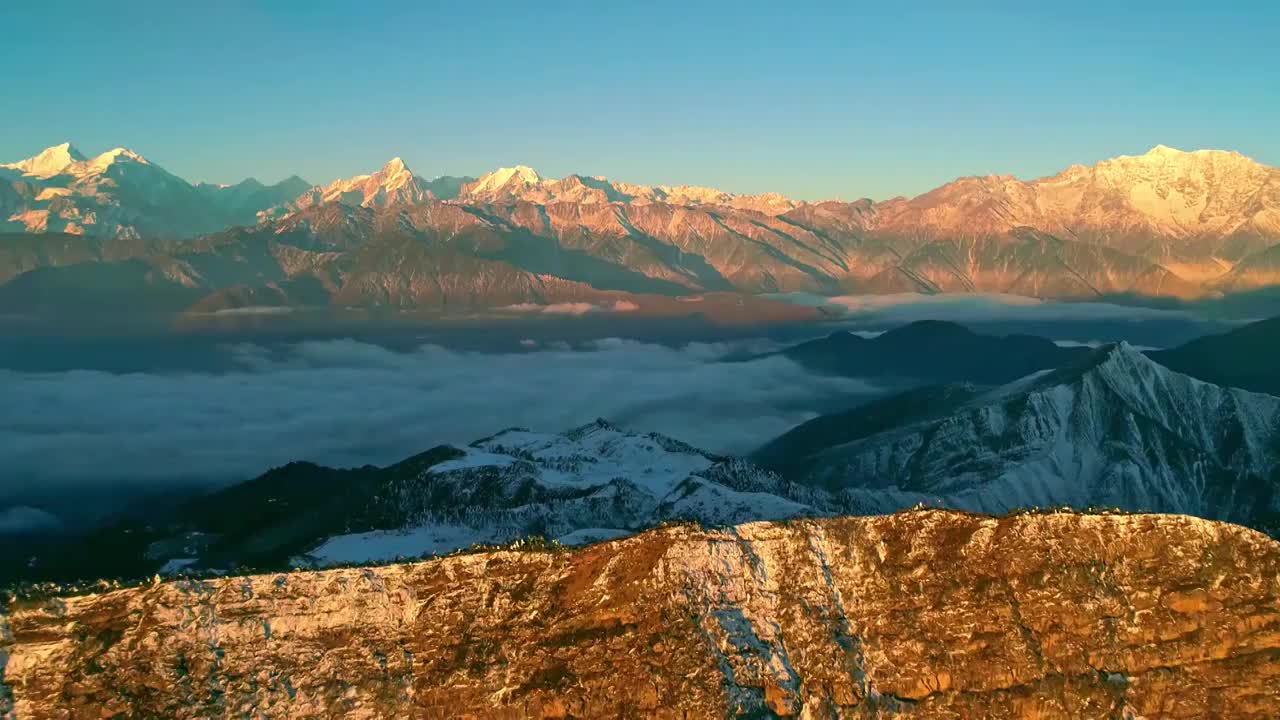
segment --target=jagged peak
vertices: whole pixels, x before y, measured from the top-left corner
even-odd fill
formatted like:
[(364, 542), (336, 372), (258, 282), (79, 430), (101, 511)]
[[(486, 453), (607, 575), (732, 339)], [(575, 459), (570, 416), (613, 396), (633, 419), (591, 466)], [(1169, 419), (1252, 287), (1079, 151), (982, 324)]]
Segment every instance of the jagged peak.
[(1132, 345), (1124, 341), (1102, 344), (1096, 348), (1074, 366), (1079, 374), (1090, 372), (1110, 362), (1116, 361), (1127, 362), (1137, 361), (1147, 363), (1152, 362)]
[(130, 161), (145, 165), (150, 164), (148, 160), (134, 151), (123, 147), (118, 147), (107, 151), (97, 156), (91, 161), (91, 165), (98, 167), (104, 167), (122, 161)]
[(41, 152), (41, 155), (49, 154), (65, 157), (72, 161), (83, 161), (87, 158), (71, 142), (67, 141), (58, 145), (52, 146)]
[(600, 431), (622, 433), (623, 431), (603, 418), (598, 418), (593, 421), (572, 429), (564, 433), (564, 436), (571, 439), (579, 439), (593, 432)]
[(973, 403), (980, 405), (996, 399), (1046, 391), (1059, 386), (1074, 385), (1093, 379), (1101, 379), (1106, 385), (1116, 388), (1142, 384), (1141, 378), (1157, 374), (1172, 372), (1157, 364), (1132, 345), (1124, 341), (1100, 346), (1087, 355), (1072, 363), (1053, 369), (1039, 371), (993, 389), (977, 397)]
[(34, 156), (15, 163), (3, 165), (3, 167), (21, 170), (27, 175), (44, 178), (48, 178), (60, 173), (72, 164), (85, 161), (86, 157), (68, 141), (58, 145), (50, 146)]
[(401, 157), (395, 156), (388, 161), (380, 170), (385, 174), (396, 174), (410, 171)]

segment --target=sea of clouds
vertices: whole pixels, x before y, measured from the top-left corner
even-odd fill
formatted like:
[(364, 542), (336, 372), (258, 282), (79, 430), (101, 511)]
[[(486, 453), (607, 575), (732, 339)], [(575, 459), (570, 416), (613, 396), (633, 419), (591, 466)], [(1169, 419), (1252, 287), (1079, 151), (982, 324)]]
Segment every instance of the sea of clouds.
[[(245, 343), (220, 349), (232, 356), (234, 371), (213, 373), (111, 373), (89, 370), (43, 373), (0, 370), (0, 387), (6, 387), (6, 401), (0, 405), (0, 464), (9, 483), (75, 487), (98, 478), (162, 483), (181, 478), (220, 482), (251, 478), (272, 467), (299, 459), (342, 467), (390, 463), (443, 443), (464, 444), (511, 426), (558, 432), (601, 417), (630, 430), (658, 431), (713, 452), (744, 453), (818, 413), (851, 405), (878, 392), (875, 386), (858, 380), (815, 375), (776, 355), (747, 362), (721, 363), (726, 356), (760, 348), (739, 343), (695, 344), (675, 347), (609, 338), (574, 349), (528, 341), (519, 353), (461, 352), (427, 344), (407, 353), (353, 340), (312, 341), (274, 348)], [(28, 488), (0, 487), (0, 498)]]

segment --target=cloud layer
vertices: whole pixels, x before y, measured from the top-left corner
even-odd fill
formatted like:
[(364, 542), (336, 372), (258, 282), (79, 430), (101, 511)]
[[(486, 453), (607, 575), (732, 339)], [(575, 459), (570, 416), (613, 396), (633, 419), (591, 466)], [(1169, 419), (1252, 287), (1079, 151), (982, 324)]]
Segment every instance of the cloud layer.
[(626, 300), (618, 300), (610, 304), (596, 304), (584, 302), (572, 302), (545, 304), (527, 303), (506, 306), (498, 309), (499, 312), (505, 312), (527, 314), (566, 315), (581, 316), (589, 313), (604, 312), (633, 312), (639, 310), (640, 306), (633, 302)]
[(847, 405), (876, 391), (871, 385), (854, 380), (812, 375), (790, 361), (778, 357), (743, 363), (716, 362), (741, 346), (696, 343), (679, 349), (624, 340), (601, 340), (585, 351), (556, 348), (509, 354), (464, 353), (429, 345), (404, 354), (359, 341), (306, 342), (278, 349), (246, 344), (228, 348), (240, 369), (229, 373), (113, 374), (94, 371), (28, 373), (0, 370), (0, 385), (9, 389), (0, 410), (0, 466), (6, 470), (0, 496), (14, 495), (14, 483), (70, 487), (100, 479), (127, 478), (144, 483), (186, 478), (227, 481), (252, 477), (273, 466), (300, 459), (341, 466), (388, 463), (445, 442), (465, 443), (510, 426), (559, 431), (601, 416), (630, 429), (662, 432), (710, 450), (729, 453), (744, 452), (820, 412)]
[(1193, 316), (1187, 310), (1152, 308), (1101, 302), (1067, 302), (1043, 300), (1023, 296), (993, 293), (951, 293), (930, 295), (911, 293), (827, 297), (802, 293), (786, 293), (774, 297), (798, 304), (824, 307), (829, 311), (848, 318), (898, 324), (927, 319), (961, 322), (987, 322), (1007, 320), (1030, 320), (1040, 322), (1091, 320), (1121, 320), (1128, 321), (1148, 319), (1187, 320)]

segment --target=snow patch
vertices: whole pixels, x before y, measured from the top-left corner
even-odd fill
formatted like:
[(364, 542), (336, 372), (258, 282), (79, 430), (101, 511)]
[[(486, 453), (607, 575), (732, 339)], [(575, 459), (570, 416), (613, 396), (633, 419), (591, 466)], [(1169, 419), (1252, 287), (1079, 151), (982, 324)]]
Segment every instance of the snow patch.
[(172, 558), (164, 563), (158, 570), (159, 575), (166, 576), (175, 574), (195, 564), (198, 560), (195, 558)]
[(631, 535), (634, 531), (614, 528), (582, 528), (555, 538), (559, 544), (567, 546), (579, 546), (617, 539)]
[(473, 448), (463, 449), (466, 454), (464, 457), (446, 461), (433, 466), (430, 470), (433, 474), (480, 467), (503, 467), (511, 465), (516, 459), (508, 455), (487, 452)]
[(478, 529), (462, 525), (432, 524), (419, 527), (395, 531), (375, 531), (336, 536), (330, 538), (306, 555), (320, 566), (351, 563), (388, 562), (401, 558), (415, 558), (434, 554), (438, 555), (469, 547), (476, 544), (497, 542), (498, 535), (493, 529)]

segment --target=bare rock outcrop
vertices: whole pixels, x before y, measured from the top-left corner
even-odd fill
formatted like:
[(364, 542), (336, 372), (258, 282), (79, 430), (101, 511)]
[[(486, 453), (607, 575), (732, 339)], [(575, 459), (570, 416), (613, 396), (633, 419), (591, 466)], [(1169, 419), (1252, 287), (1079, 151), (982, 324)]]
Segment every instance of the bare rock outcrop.
[(1280, 544), (1245, 528), (1178, 516), (1043, 514), (995, 518), (936, 510), (886, 516), (752, 524), (718, 531), (673, 526), (574, 552), (497, 551), (394, 566), (159, 583), (80, 597), (14, 601), (0, 620), (0, 716), (23, 718), (174, 717), (922, 717), (1125, 718), (1274, 717), (1280, 705)]

